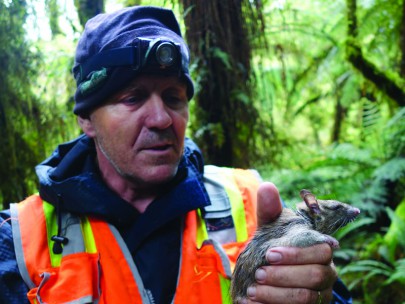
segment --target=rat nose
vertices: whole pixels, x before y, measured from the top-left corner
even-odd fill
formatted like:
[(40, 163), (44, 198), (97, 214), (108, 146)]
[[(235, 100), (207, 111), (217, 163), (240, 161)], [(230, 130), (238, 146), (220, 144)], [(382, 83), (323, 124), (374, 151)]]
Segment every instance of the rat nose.
[(147, 102), (146, 111), (147, 111), (146, 116), (145, 123), (146, 127), (151, 129), (155, 128), (160, 129), (165, 129), (172, 125), (173, 120), (170, 114), (170, 109), (166, 107), (166, 106), (160, 95), (156, 94), (152, 94)]
[(361, 212), (359, 208), (353, 207), (352, 207), (350, 211), (350, 213), (353, 215), (351, 216), (357, 217)]

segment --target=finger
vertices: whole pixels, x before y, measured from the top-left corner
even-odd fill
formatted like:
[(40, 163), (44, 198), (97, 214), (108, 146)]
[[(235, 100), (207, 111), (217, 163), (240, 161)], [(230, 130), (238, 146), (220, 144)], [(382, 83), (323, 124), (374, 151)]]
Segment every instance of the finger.
[(279, 265), (275, 266), (264, 266), (255, 271), (255, 278), (257, 283), (263, 285), (268, 285), (276, 287), (286, 287), (302, 288), (316, 290), (323, 290), (332, 287), (338, 277), (334, 265), (325, 265), (311, 264), (309, 265), (300, 265), (294, 266), (290, 265), (286, 266)]
[(265, 182), (260, 185), (258, 190), (257, 209), (257, 214), (258, 226), (268, 223), (274, 220), (278, 217), (282, 210), (282, 206), (278, 190), (274, 184), (269, 182)]
[(327, 244), (319, 244), (313, 246), (301, 248), (295, 247), (277, 247), (271, 248), (267, 251), (266, 256), (268, 263), (272, 265), (293, 265), (314, 264), (318, 264), (329, 265), (332, 260), (332, 251), (331, 247)]
[(307, 289), (297, 288), (282, 288), (267, 286), (256, 285), (251, 287), (248, 291), (248, 299), (244, 303), (251, 304), (255, 303), (270, 304), (278, 304), (301, 303), (329, 303), (332, 299), (332, 288), (325, 290), (319, 291)]

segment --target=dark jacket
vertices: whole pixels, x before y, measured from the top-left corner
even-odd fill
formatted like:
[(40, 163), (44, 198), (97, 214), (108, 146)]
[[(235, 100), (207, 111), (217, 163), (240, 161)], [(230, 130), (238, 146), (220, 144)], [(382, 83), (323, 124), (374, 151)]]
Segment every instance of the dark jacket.
[[(202, 181), (203, 167), (203, 162), (201, 154), (197, 146), (190, 140), (186, 139), (184, 155), (180, 163), (179, 169), (175, 179), (160, 189), (159, 195), (148, 207), (144, 213), (140, 214), (134, 208), (108, 188), (101, 179), (95, 161), (96, 153), (93, 141), (84, 135), (73, 141), (60, 145), (49, 158), (35, 168), (40, 181), (40, 194), (43, 199), (56, 206), (62, 211), (68, 211), (72, 213), (90, 215), (101, 218), (117, 227), (135, 260), (145, 286), (151, 293), (156, 303), (170, 303), (175, 291), (179, 266), (181, 226), (181, 219), (188, 211), (209, 206), (209, 199)], [(19, 274), (16, 262), (10, 222), (10, 216), (8, 210), (0, 213), (0, 303), (27, 303), (26, 296), (27, 288)], [(351, 303), (350, 296), (343, 284), (339, 280), (335, 287), (336, 303)]]

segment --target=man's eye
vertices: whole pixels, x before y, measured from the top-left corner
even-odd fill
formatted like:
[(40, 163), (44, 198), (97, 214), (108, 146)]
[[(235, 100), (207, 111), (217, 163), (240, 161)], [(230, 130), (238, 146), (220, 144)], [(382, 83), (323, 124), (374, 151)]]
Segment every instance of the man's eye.
[(182, 106), (186, 103), (187, 103), (187, 100), (181, 96), (176, 94), (169, 94), (171, 95), (166, 95), (164, 98), (164, 102), (169, 106), (177, 107)]
[(128, 105), (137, 104), (142, 102), (142, 101), (146, 98), (140, 95), (130, 95), (132, 96), (128, 96), (120, 100), (120, 102)]
[(178, 96), (172, 95), (174, 96), (168, 96), (166, 97), (166, 101), (170, 103), (176, 103), (181, 102), (181, 100)]

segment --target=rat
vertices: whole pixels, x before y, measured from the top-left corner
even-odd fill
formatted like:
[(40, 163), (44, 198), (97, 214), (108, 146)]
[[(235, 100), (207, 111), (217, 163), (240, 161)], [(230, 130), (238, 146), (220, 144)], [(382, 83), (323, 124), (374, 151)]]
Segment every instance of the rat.
[(339, 248), (339, 242), (330, 235), (337, 231), (340, 228), (355, 220), (360, 213), (359, 209), (335, 200), (317, 200), (315, 196), (309, 191), (305, 189), (300, 191), (300, 195), (304, 201), (296, 205), (296, 211), (284, 207), (278, 218), (274, 221), (259, 227), (251, 240), (247, 245), (239, 256), (236, 263), (231, 283), (231, 297), (234, 304), (240, 300), (247, 297), (246, 293), (249, 286), (255, 284), (255, 273), (258, 268), (268, 264), (265, 255), (269, 248), (281, 246), (300, 247), (307, 247), (321, 243), (326, 243), (330, 245), (332, 249)]

